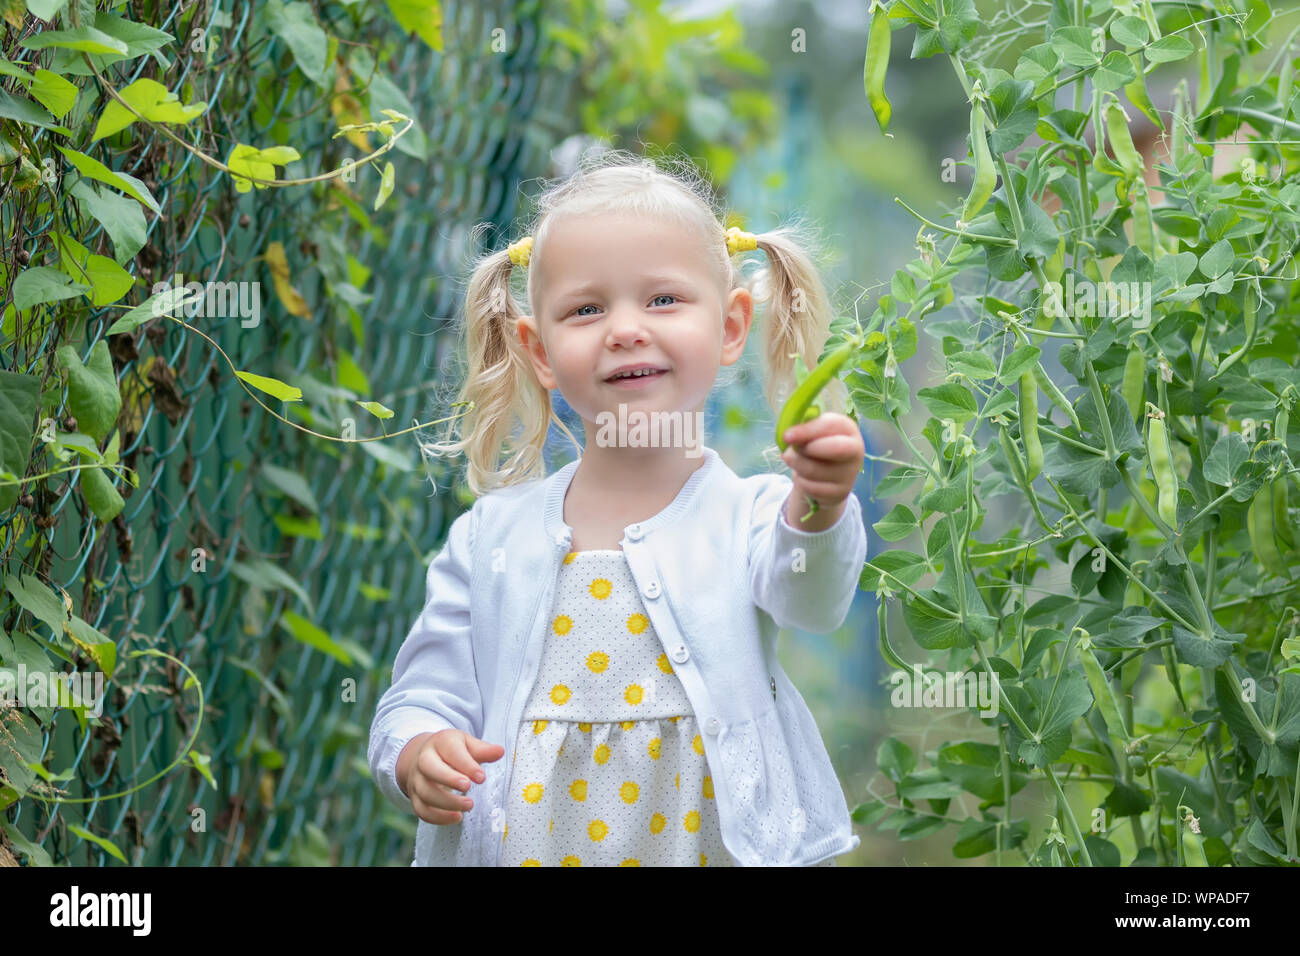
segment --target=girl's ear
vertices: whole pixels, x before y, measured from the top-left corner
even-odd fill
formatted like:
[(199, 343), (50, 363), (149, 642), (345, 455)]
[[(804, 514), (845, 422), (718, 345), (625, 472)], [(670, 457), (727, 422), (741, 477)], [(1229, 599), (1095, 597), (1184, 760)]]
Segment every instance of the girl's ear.
[(534, 317), (530, 315), (521, 315), (516, 322), (517, 335), (533, 367), (537, 379), (544, 389), (550, 390), (557, 387)]
[(722, 365), (731, 365), (743, 355), (746, 341), (752, 326), (753, 310), (753, 298), (749, 291), (741, 287), (732, 290), (726, 301), (726, 312), (723, 317)]

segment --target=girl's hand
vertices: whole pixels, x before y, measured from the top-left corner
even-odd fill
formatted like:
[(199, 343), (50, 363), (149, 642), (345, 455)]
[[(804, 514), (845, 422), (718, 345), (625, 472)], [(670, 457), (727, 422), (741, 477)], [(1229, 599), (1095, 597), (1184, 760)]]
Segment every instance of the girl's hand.
[(415, 745), (415, 755), (402, 786), (417, 816), (428, 823), (442, 825), (460, 822), (464, 812), (472, 808), (473, 802), (466, 794), (472, 783), (482, 783), (485, 778), (478, 761), (493, 762), (504, 755), (504, 746), (489, 744), (457, 729), (449, 729), (415, 738), (407, 747)]
[(845, 415), (827, 412), (810, 421), (793, 426), (784, 433), (788, 446), (782, 458), (793, 471), (793, 489), (786, 506), (786, 520), (791, 527), (810, 532), (823, 530), (835, 524), (842, 513), (844, 502), (852, 491), (865, 456), (864, 443), (857, 423)]

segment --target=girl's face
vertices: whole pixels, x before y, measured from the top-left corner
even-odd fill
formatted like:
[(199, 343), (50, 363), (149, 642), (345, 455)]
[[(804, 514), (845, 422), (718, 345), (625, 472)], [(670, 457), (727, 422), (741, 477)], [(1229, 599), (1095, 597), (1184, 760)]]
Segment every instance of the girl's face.
[[(602, 411), (617, 415), (620, 402), (630, 411), (700, 411), (722, 365), (731, 365), (741, 357), (752, 320), (752, 298), (745, 289), (724, 290), (713, 272), (699, 238), (669, 223), (610, 214), (556, 223), (547, 236), (542, 272), (536, 276), (535, 315), (519, 318), (519, 334), (542, 386), (559, 389), (571, 407), (590, 425)], [(627, 381), (611, 381), (609, 377), (624, 367), (646, 365), (660, 373)]]

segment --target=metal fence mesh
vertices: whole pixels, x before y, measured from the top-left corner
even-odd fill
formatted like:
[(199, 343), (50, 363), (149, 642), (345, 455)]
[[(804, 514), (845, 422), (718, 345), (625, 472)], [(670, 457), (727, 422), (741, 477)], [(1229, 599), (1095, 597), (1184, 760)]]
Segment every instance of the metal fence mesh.
[[(427, 560), (465, 501), (447, 493), (450, 475), (421, 463), (412, 434), (375, 446), (325, 441), (290, 428), (251, 402), (224, 359), (205, 340), (165, 318), (110, 343), (124, 396), (122, 457), (141, 477), (117, 520), (98, 524), (67, 475), (43, 483), (37, 510), (55, 516), (53, 528), (35, 529), (21, 507), (8, 513), (4, 574), (33, 573), (72, 596), (76, 612), (117, 643), (119, 666), (98, 721), (85, 734), (72, 713), (56, 710), (39, 751), (66, 797), (89, 802), (52, 804), (24, 796), (0, 817), (57, 863), (106, 865), (114, 860), (106, 850), (68, 830), (73, 824), (114, 842), (134, 865), (406, 864), (417, 821), (389, 808), (369, 777), (365, 754), (369, 722), (423, 593)], [(290, 316), (275, 295), (263, 294), (261, 325), (245, 329), (239, 317), (184, 318), (214, 340), (238, 368), (302, 387), (307, 414), (285, 404), (279, 413), (321, 434), (340, 435), (352, 416), (358, 438), (380, 433), (379, 421), (358, 410), (354, 398), (383, 402), (401, 428), (431, 419), (428, 385), (439, 373), (441, 343), (451, 344), (458, 287), (468, 229), (474, 222), (510, 223), (521, 179), (543, 168), (553, 133), (532, 117), (550, 97), (543, 73), (540, 4), (445, 3), (441, 54), (377, 16), (366, 39), (385, 26), (396, 55), (380, 65), (410, 100), (429, 142), (426, 163), (391, 151), (399, 181), (390, 205), (372, 216), (387, 242), (341, 215), (326, 215), (335, 188), (319, 184), (236, 193), (230, 179), (140, 123), (128, 153), (101, 142), (89, 151), (108, 165), (150, 182), (167, 221), (150, 216), (149, 243), (126, 268), (149, 284), (180, 273), (187, 282), (271, 281), (263, 257), (270, 242), (282, 241), (312, 318)], [(200, 144), (222, 160), (235, 142), (279, 144), (289, 118), (306, 177), (335, 167), (358, 150), (339, 137), (324, 92), (304, 82), (283, 42), (248, 42), (254, 2), (200, 2), (197, 17), (220, 42), (209, 63), (177, 28), (178, 5), (156, 26), (178, 37), (171, 71), (142, 56), (111, 77), (118, 88), (145, 74), (209, 101)], [(68, 342), (84, 357), (121, 312), (98, 308), (83, 323), (53, 323), (37, 352), (4, 354), (6, 369), (52, 377), (59, 373), (52, 351)], [(350, 255), (372, 271), (358, 303), (362, 345), (310, 266), (315, 257)], [(151, 657), (126, 660), (127, 651), (150, 646), (174, 654), (199, 676), (206, 702), (195, 750), (210, 755), (215, 791), (197, 769), (178, 768), (127, 797), (106, 797), (152, 778), (178, 758), (200, 717), (196, 692), (176, 665)], [(302, 615), (347, 650), (352, 666), (301, 642), (284, 626), (284, 614)], [(42, 626), (4, 595), (3, 631), (39, 634)], [(373, 390), (354, 396), (338, 391), (350, 374), (343, 352), (354, 354)], [(367, 211), (379, 181), (378, 169), (359, 165), (353, 190)], [(330, 4), (318, 11), (329, 32), (347, 36), (349, 8)], [(36, 249), (52, 222), (19, 219), (26, 247)], [(272, 579), (261, 560), (293, 578), (312, 604)], [(499, 25), (509, 36), (505, 52), (494, 51), (490, 33)], [(71, 233), (94, 251), (100, 227)], [(260, 98), (259, 81), (274, 78), (272, 103)]]

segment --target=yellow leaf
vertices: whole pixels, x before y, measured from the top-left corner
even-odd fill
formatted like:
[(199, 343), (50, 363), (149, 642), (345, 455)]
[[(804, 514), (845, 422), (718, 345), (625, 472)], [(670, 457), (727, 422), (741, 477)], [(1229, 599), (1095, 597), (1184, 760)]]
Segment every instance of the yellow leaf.
[(301, 295), (291, 284), (289, 267), (282, 242), (274, 241), (267, 248), (265, 257), (272, 274), (273, 281), (277, 295), (289, 314), (311, 320), (312, 316), (309, 307)]
[[(359, 100), (351, 94), (351, 84), (350, 73), (340, 64), (336, 77), (334, 95), (331, 100), (331, 109), (336, 122), (341, 126), (358, 125), (363, 124), (366, 120)], [(364, 154), (372, 151), (367, 132), (352, 130), (345, 133), (346, 138)]]

